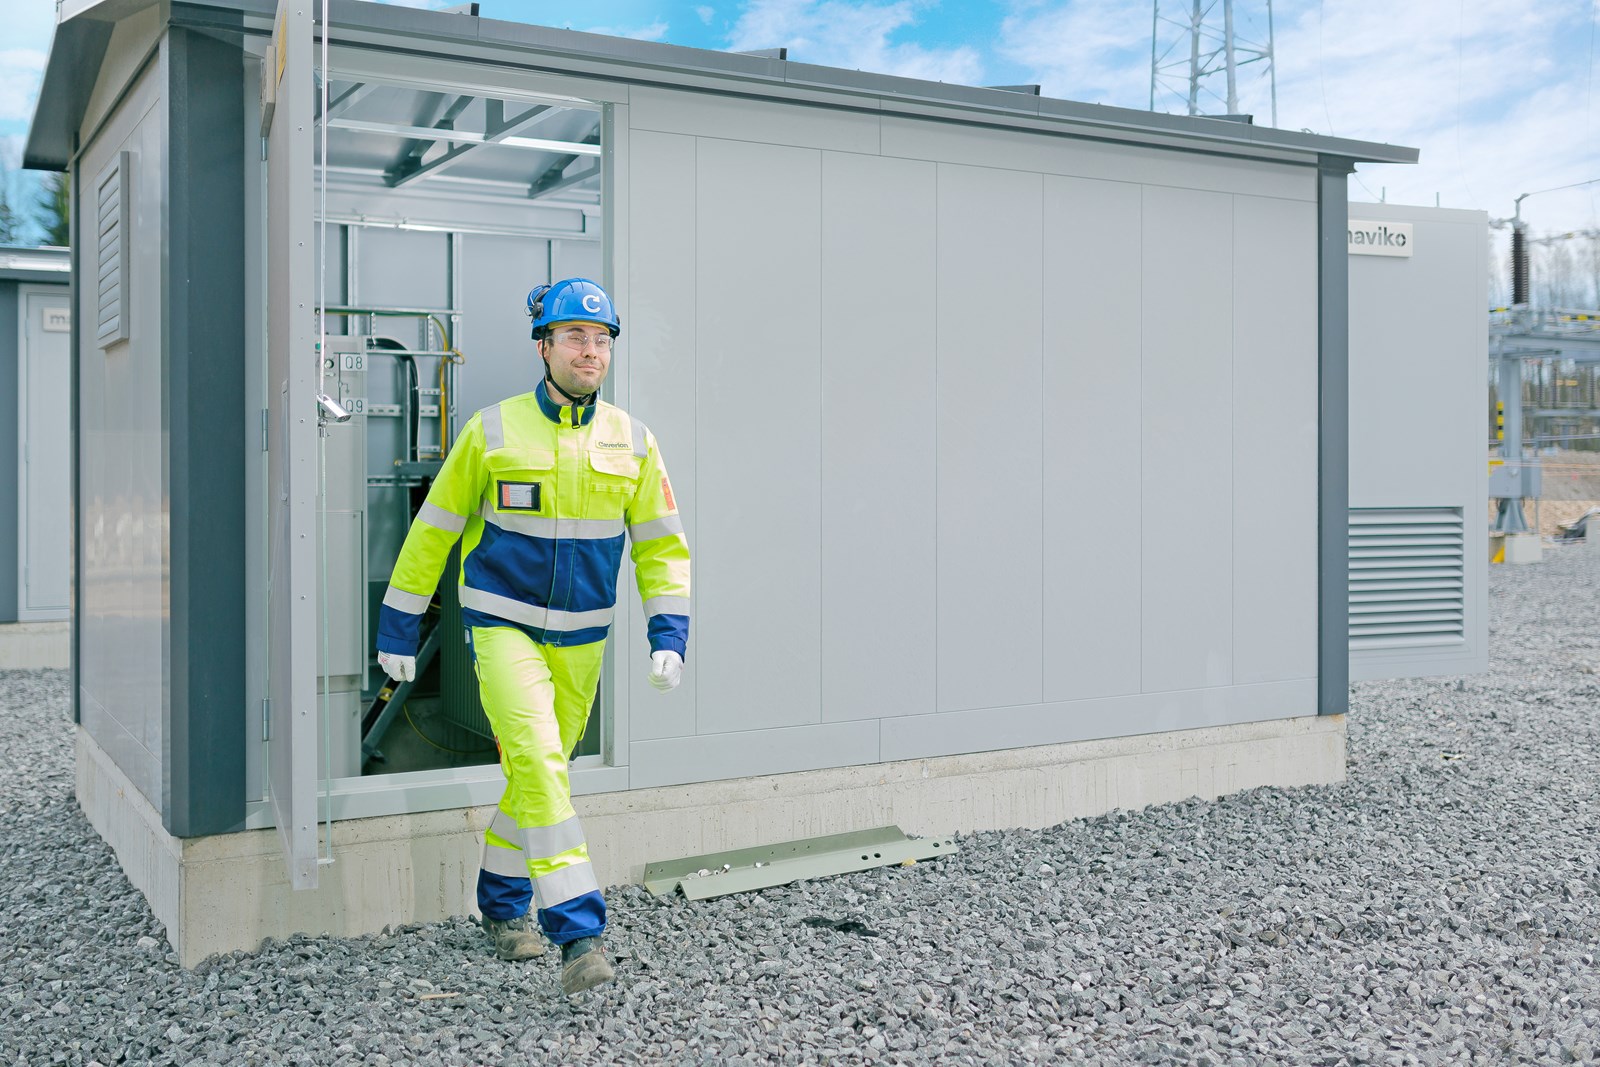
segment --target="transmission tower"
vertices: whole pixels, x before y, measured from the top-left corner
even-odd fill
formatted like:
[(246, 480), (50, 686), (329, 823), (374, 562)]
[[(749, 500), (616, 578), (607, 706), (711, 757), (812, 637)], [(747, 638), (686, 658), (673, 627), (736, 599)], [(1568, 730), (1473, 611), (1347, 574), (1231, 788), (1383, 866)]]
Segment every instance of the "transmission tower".
[[(1153, 14), (1150, 110), (1175, 110), (1174, 105), (1185, 106), (1188, 115), (1218, 114), (1239, 115), (1241, 75), (1249, 98), (1259, 100), (1256, 90), (1264, 80), (1270, 95), (1271, 125), (1277, 127), (1276, 92), (1271, 1), (1250, 0), (1169, 0), (1153, 0)], [(1225, 94), (1217, 92), (1219, 76), (1225, 80)]]

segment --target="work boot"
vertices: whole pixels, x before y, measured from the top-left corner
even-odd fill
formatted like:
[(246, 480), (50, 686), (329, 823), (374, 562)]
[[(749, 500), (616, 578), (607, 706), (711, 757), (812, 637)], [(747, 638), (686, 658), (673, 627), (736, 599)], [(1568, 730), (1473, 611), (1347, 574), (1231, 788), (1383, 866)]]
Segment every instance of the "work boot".
[(562, 946), (562, 961), (561, 984), (563, 993), (568, 997), (614, 979), (614, 971), (605, 956), (600, 937), (579, 938)]
[(525, 915), (505, 920), (497, 920), (486, 917), (482, 918), (482, 925), (493, 941), (499, 959), (509, 961), (520, 961), (542, 954), (545, 948), (544, 938), (538, 930), (531, 928)]

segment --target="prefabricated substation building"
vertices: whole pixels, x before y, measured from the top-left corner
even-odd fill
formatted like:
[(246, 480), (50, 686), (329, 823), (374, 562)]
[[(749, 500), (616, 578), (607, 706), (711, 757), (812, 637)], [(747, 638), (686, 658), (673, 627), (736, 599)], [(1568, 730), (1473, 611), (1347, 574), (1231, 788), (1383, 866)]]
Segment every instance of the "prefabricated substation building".
[(0, 483), (0, 668), (66, 666), (70, 589), (70, 406), (70, 258), (66, 249), (0, 246), (0, 396), (6, 397), (0, 415), (0, 471), (16, 475)]
[[(28, 166), (71, 170), (75, 200), (73, 335), (74, 667), (79, 799), (188, 962), (294, 930), (354, 933), (469, 911), (481, 837), (503, 784), (461, 637), (453, 574), (443, 583), (433, 646), (403, 709), (377, 712), (376, 613), (399, 544), (450, 439), (476, 409), (531, 389), (540, 377), (523, 306), (532, 285), (572, 274), (594, 277), (616, 294), (623, 325), (608, 392), (660, 440), (696, 563), (687, 678), (669, 695), (648, 687), (644, 618), (626, 566), (602, 688), (571, 774), (601, 884), (639, 879), (645, 862), (893, 823), (922, 835), (1022, 825), (1246, 787), (1341, 780), (1348, 681), (1347, 178), (1357, 161), (1414, 162), (1413, 149), (1077, 103), (345, 0), (293, 0), (65, 0), (27, 150)], [(354, 414), (319, 426), (319, 391)]]

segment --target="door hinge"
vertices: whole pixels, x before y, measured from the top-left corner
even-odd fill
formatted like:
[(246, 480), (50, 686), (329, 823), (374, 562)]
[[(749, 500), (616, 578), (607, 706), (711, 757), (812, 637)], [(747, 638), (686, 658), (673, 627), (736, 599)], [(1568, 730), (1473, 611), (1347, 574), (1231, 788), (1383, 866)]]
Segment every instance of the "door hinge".
[(262, 702), (262, 741), (270, 741), (271, 736), (270, 725), (270, 698), (263, 698)]
[(265, 452), (269, 451), (269, 409), (263, 408), (261, 411), (261, 450)]

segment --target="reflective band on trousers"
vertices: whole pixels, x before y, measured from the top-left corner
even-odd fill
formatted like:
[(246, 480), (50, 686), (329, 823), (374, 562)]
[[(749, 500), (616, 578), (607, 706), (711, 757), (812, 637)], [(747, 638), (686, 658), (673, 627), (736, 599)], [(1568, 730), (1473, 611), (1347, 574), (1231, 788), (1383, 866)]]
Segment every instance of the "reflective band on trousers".
[(396, 587), (391, 584), (387, 589), (382, 603), (391, 608), (410, 614), (416, 615), (425, 612), (431, 600), (431, 596), (407, 592)]
[(633, 442), (633, 453), (637, 458), (648, 458), (648, 441), (644, 424), (635, 417), (630, 416)]
[(503, 877), (516, 878), (526, 878), (530, 876), (523, 850), (499, 846), (485, 840), (481, 866), (483, 870)]
[(644, 612), (647, 617), (663, 614), (672, 614), (688, 616), (690, 612), (691, 601), (688, 597), (666, 596), (651, 597), (644, 601)]
[(599, 887), (590, 862), (584, 861), (563, 868), (533, 880), (533, 887), (538, 907), (543, 910), (591, 892), (599, 892)]
[(527, 604), (505, 597), (463, 585), (460, 589), (460, 603), (462, 607), (482, 611), (503, 619), (543, 630), (572, 631), (611, 625), (614, 614), (614, 607), (578, 612), (555, 610)]
[(626, 526), (622, 519), (594, 519), (556, 518), (522, 515), (496, 511), (491, 503), (485, 501), (480, 508), (480, 515), (485, 521), (505, 531), (543, 538), (601, 540), (622, 536)]
[(666, 536), (685, 533), (680, 515), (669, 515), (662, 518), (634, 524), (628, 527), (628, 535), (633, 542), (638, 543)]
[(443, 531), (453, 533), (460, 533), (465, 529), (466, 517), (455, 514), (428, 502), (424, 502), (418, 512), (417, 518)]
[(518, 827), (512, 818), (498, 809), (490, 829), (503, 839), (512, 842), (520, 842), (527, 858), (550, 858), (586, 843), (579, 818), (575, 815), (552, 826), (538, 827)]
[(484, 434), (486, 451), (502, 448), (506, 445), (503, 427), (501, 409), (499, 403), (481, 410), (481, 422)]

